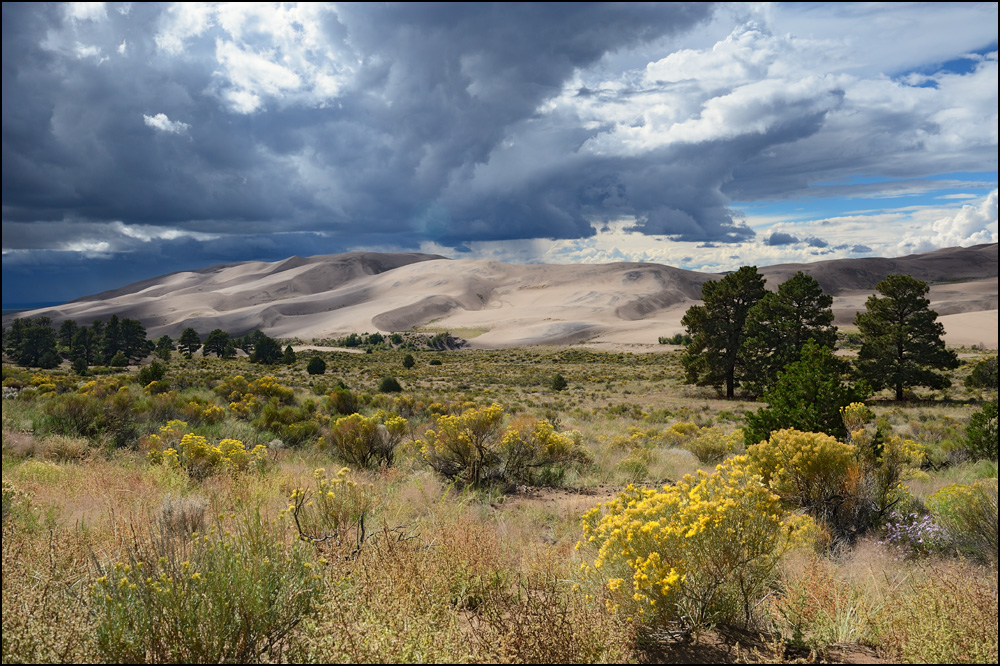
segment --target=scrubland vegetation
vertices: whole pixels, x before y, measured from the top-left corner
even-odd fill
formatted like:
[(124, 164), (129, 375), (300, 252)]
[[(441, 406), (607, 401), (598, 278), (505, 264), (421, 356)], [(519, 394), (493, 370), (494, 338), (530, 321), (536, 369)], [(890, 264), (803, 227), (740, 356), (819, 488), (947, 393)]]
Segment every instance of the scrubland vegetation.
[[(774, 661), (808, 658), (986, 662), (997, 661), (997, 502), (995, 356), (967, 349), (948, 389), (915, 389), (899, 402), (887, 391), (839, 410), (840, 436), (781, 429), (750, 445), (743, 431), (764, 403), (719, 398), (713, 389), (686, 385), (681, 350), (629, 355), (573, 348), (494, 351), (375, 349), (370, 353), (300, 352), (292, 365), (254, 365), (245, 357), (167, 355), (161, 370), (93, 368), (87, 377), (62, 368), (38, 370), (3, 366), (3, 661), (477, 661), (629, 661), (671, 658), (674, 649), (715, 649), (710, 658)], [(388, 376), (397, 381), (399, 392), (379, 391)]]

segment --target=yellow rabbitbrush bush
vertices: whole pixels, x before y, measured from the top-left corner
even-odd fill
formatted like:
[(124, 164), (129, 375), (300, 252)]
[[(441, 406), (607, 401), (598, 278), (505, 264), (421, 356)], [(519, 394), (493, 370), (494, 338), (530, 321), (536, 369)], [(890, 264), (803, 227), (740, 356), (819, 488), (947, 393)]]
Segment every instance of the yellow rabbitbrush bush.
[(376, 495), (372, 484), (354, 482), (349, 476), (350, 469), (343, 467), (332, 478), (323, 467), (314, 471), (312, 487), (297, 487), (290, 490), (288, 507), (281, 514), (293, 520), (300, 539), (304, 541), (331, 546), (351, 545), (346, 538), (353, 530), (355, 546), (359, 551), (365, 539), (364, 517), (376, 507)]
[(773, 433), (768, 441), (748, 447), (747, 455), (749, 463), (754, 472), (760, 475), (763, 481), (786, 502), (799, 507), (810, 508), (820, 506), (830, 498), (840, 494), (846, 481), (849, 469), (854, 465), (856, 457), (856, 446), (842, 443), (827, 434), (805, 432), (789, 429)]
[(556, 432), (549, 422), (531, 420), (521, 421), (503, 431), (504, 408), (495, 402), (489, 407), (468, 409), (458, 416), (441, 415), (436, 419), (435, 429), (425, 432), (422, 453), (432, 468), (449, 480), (473, 487), (488, 483), (496, 483), (509, 485), (557, 480), (560, 475), (558, 466), (574, 462), (585, 462), (586, 457), (579, 443), (579, 437)]
[[(263, 471), (267, 463), (267, 447), (258, 444), (249, 452), (241, 441), (227, 438), (214, 445), (204, 437), (190, 433), (182, 435), (176, 447), (154, 448), (146, 454), (150, 462), (171, 467), (181, 467), (197, 478), (202, 478), (217, 472), (228, 471), (247, 471), (252, 470)], [(147, 444), (156, 447), (164, 438), (168, 440), (176, 436), (177, 423), (184, 427), (184, 422), (172, 421), (161, 430), (161, 436), (151, 435), (147, 440)]]
[[(907, 491), (900, 480), (908, 456), (913, 455), (913, 448), (898, 436), (885, 436), (881, 428), (870, 434), (862, 421), (852, 432), (852, 444), (845, 444), (826, 434), (803, 432), (791, 429), (774, 432), (767, 441), (748, 447), (747, 453), (751, 468), (790, 507), (804, 509), (827, 528), (835, 540), (851, 542), (883, 524), (892, 509), (907, 500)], [(849, 415), (845, 412), (845, 424), (852, 425)]]
[(736, 453), (742, 450), (744, 439), (743, 431), (738, 429), (728, 434), (719, 427), (704, 427), (681, 443), (681, 447), (695, 455), (703, 463), (717, 462), (732, 454)]
[(617, 498), (586, 512), (582, 519), (585, 538), (579, 545), (598, 548), (592, 566), (584, 565), (585, 571), (605, 577), (610, 590), (619, 594), (619, 604), (652, 625), (678, 621), (692, 630), (715, 622), (751, 622), (754, 610), (775, 578), (777, 564), (785, 551), (810, 539), (816, 528), (810, 519), (785, 513), (778, 497), (747, 469), (745, 456), (727, 459), (711, 474), (686, 475), (680, 483), (657, 490), (629, 487)]
[(936, 523), (941, 526), (952, 546), (960, 552), (973, 558), (996, 565), (998, 557), (998, 484), (996, 478), (979, 480), (971, 484), (952, 484), (940, 489), (928, 498), (927, 503)]
[[(383, 465), (388, 466), (393, 464), (396, 448), (408, 430), (408, 421), (403, 418), (380, 410), (372, 417), (367, 417), (359, 413), (337, 419), (330, 431), (330, 444), (335, 452), (343, 461), (360, 468), (367, 469)], [(320, 438), (320, 449), (326, 447), (326, 438)]]
[(234, 416), (247, 420), (254, 418), (266, 404), (272, 401), (282, 404), (291, 404), (294, 400), (294, 389), (280, 385), (274, 376), (269, 375), (250, 381), (240, 375), (225, 378), (215, 389), (216, 393), (228, 401), (231, 412)]

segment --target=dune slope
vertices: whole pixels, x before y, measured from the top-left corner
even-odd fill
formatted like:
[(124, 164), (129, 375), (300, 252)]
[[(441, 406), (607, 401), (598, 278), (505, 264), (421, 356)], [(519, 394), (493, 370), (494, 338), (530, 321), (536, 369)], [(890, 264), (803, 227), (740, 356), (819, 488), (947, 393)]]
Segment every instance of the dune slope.
[[(236, 335), (258, 328), (273, 336), (312, 339), (340, 336), (351, 332), (402, 331), (419, 327), (465, 331), (474, 347), (498, 347), (591, 341), (619, 344), (655, 344), (658, 337), (683, 331), (679, 321), (688, 307), (698, 302), (703, 282), (722, 277), (655, 264), (625, 263), (598, 265), (519, 265), (477, 260), (450, 260), (433, 254), (353, 252), (273, 262), (247, 262), (167, 275), (22, 316), (48, 315), (57, 323), (70, 318), (82, 323), (115, 315), (142, 320), (150, 337), (166, 334), (175, 337), (189, 325), (204, 334), (217, 327)], [(815, 276), (824, 289), (835, 296), (834, 308), (838, 324), (849, 324), (883, 276), (903, 272), (932, 284), (930, 299), (946, 324), (950, 342), (997, 346), (997, 244), (965, 248), (953, 248), (892, 259), (850, 259), (759, 268), (772, 289), (799, 270)]]

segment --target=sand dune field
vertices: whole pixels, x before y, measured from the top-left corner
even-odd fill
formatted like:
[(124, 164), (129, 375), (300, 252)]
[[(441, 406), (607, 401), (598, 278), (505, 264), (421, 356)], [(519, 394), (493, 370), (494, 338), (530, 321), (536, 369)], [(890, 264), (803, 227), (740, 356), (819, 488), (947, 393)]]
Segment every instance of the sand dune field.
[[(150, 337), (176, 336), (189, 325), (204, 334), (217, 327), (236, 335), (257, 328), (273, 336), (309, 340), (341, 336), (351, 332), (402, 331), (417, 329), (463, 331), (473, 347), (494, 348), (542, 344), (653, 345), (659, 337), (684, 331), (680, 321), (687, 308), (698, 302), (703, 282), (722, 277), (655, 264), (624, 263), (597, 265), (514, 265), (494, 261), (450, 260), (435, 255), (355, 253), (304, 258), (294, 257), (275, 263), (247, 262), (167, 275), (22, 316), (50, 316), (57, 324), (68, 317), (82, 323), (116, 314), (142, 320)], [(892, 259), (849, 259), (759, 268), (772, 289), (799, 270), (812, 274), (835, 299), (834, 309), (838, 325), (850, 325), (879, 280), (891, 273), (906, 273), (932, 284), (929, 296), (945, 327), (949, 343), (997, 346), (997, 244), (956, 248)]]

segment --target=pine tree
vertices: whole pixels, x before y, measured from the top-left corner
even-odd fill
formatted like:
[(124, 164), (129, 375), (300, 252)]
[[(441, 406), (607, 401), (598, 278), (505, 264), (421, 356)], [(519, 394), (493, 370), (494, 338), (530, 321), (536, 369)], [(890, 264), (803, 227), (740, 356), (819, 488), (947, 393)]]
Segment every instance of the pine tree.
[(765, 295), (764, 279), (753, 266), (745, 266), (717, 281), (707, 281), (702, 288), (702, 298), (704, 305), (690, 307), (681, 321), (693, 341), (687, 346), (683, 359), (688, 383), (719, 388), (726, 386), (726, 396), (732, 398), (744, 374), (743, 360), (741, 355), (745, 334), (745, 323), (749, 312)]
[(194, 329), (189, 327), (183, 331), (178, 341), (178, 350), (184, 353), (185, 357), (190, 359), (195, 351), (201, 348), (201, 339), (199, 335)]
[(936, 389), (947, 388), (951, 383), (949, 379), (935, 370), (953, 369), (959, 366), (957, 355), (945, 347), (943, 325), (937, 321), (937, 313), (929, 308), (930, 302), (924, 295), (930, 290), (926, 283), (907, 275), (890, 275), (875, 286), (882, 297), (873, 295), (866, 301), (866, 311), (857, 313), (855, 321), (864, 339), (858, 355), (857, 366), (859, 374), (869, 382), (873, 389), (893, 388), (897, 400), (904, 400), (904, 389), (914, 386), (925, 386)]
[(832, 296), (825, 294), (816, 280), (800, 271), (780, 285), (776, 292), (769, 292), (751, 309), (746, 321), (746, 338), (743, 355), (746, 372), (743, 388), (755, 395), (760, 395), (774, 385), (781, 370), (798, 360), (807, 341), (812, 340), (821, 347), (836, 348), (837, 328), (833, 325)]
[(223, 357), (226, 352), (226, 348), (230, 341), (230, 335), (221, 329), (214, 329), (209, 333), (207, 338), (204, 343), (203, 350), (203, 354), (213, 353), (218, 357)]

